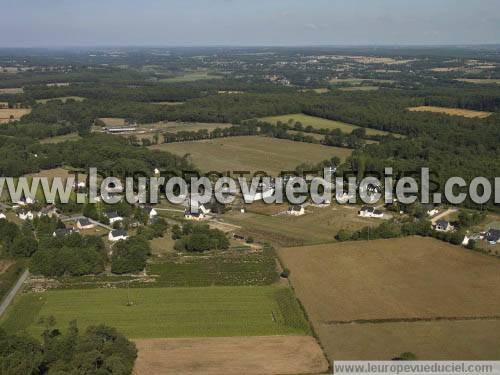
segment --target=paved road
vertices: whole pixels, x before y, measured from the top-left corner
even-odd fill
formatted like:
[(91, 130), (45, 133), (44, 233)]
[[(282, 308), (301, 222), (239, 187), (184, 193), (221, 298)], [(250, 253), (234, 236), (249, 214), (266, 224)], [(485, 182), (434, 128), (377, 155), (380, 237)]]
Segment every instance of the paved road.
[(1, 317), (8, 307), (20, 289), (23, 283), (25, 282), (29, 275), (29, 270), (25, 270), (18, 280), (14, 286), (1, 302), (0, 307), (0, 317)]

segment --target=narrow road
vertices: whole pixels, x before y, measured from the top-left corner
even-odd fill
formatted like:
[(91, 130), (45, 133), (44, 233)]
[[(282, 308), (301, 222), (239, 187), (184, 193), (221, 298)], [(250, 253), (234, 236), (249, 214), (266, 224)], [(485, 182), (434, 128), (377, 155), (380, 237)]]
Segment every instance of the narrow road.
[(1, 317), (8, 307), (16, 295), (19, 291), (23, 283), (25, 282), (29, 275), (29, 270), (25, 270), (16, 283), (2, 301), (0, 305), (0, 317)]

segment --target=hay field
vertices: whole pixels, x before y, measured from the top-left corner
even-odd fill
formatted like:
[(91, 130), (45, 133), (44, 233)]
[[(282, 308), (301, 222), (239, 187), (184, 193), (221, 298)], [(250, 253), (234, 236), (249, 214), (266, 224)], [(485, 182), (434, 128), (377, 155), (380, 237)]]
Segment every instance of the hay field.
[[(319, 208), (310, 206), (306, 207), (306, 214), (299, 217), (292, 217), (287, 215), (279, 216), (270, 216), (268, 212), (257, 213), (249, 212), (242, 214), (238, 212), (231, 212), (223, 216), (224, 221), (242, 227), (237, 232), (247, 236), (251, 236), (258, 240), (268, 242), (276, 246), (300, 246), (314, 244), (333, 242), (335, 241), (335, 236), (340, 229), (354, 230), (362, 228), (366, 226), (377, 225), (377, 221), (359, 217), (357, 214), (359, 207), (335, 205), (331, 207)], [(255, 207), (259, 208), (259, 204)]]
[(76, 96), (67, 96), (63, 97), (60, 97), (44, 99), (40, 99), (36, 100), (36, 102), (41, 104), (45, 104), (50, 101), (61, 101), (64, 103), (65, 103), (69, 100), (79, 101), (80, 102), (85, 100), (87, 98)]
[[(338, 121), (330, 120), (298, 113), (299, 114), (293, 114), (277, 116), (273, 116), (261, 118), (261, 120), (274, 124), (276, 124), (279, 120), (283, 123), (288, 123), (291, 119), (295, 125), (295, 122), (300, 122), (304, 127), (311, 126), (316, 129), (329, 129), (327, 130), (339, 129), (347, 133), (351, 133), (355, 129), (359, 128), (359, 126), (354, 125)], [(367, 135), (387, 135), (390, 133), (386, 132), (368, 128), (365, 128)]]
[(294, 170), (296, 166), (305, 162), (316, 163), (337, 156), (344, 160), (351, 154), (352, 150), (345, 148), (339, 148), (272, 138), (256, 136), (240, 136), (201, 141), (173, 143), (151, 146), (152, 149), (170, 152), (182, 156), (189, 153), (195, 165), (204, 171), (264, 171), (277, 176), (282, 170)]
[(488, 117), (493, 113), (488, 112), (472, 110), (453, 108), (442, 107), (430, 106), (420, 106), (418, 107), (411, 107), (407, 109), (411, 112), (425, 112), (440, 113), (449, 115), (454, 116), (459, 116), (469, 118), (478, 118), (483, 119)]
[(0, 110), (0, 124), (3, 123), (7, 123), (11, 121), (12, 119), (14, 120), (18, 120), (23, 116), (29, 114), (32, 110), (28, 108), (3, 108), (1, 109)]
[[(442, 334), (422, 336), (431, 325), (443, 330), (448, 322), (464, 327), (463, 331), (469, 335), (462, 338), (462, 343), (469, 339), (477, 341), (481, 326), (494, 329), (500, 319), (500, 264), (498, 259), (469, 251), (431, 238), (409, 237), (398, 239), (352, 242), (327, 245), (279, 249), (279, 254), (285, 266), (291, 270), (291, 280), (298, 297), (302, 302), (330, 358), (354, 358), (389, 359), (403, 351), (422, 353), (428, 359), (439, 358), (431, 350), (437, 339), (444, 346), (454, 343), (454, 336)], [(385, 345), (368, 347), (368, 338), (378, 336), (381, 342), (400, 342), (400, 349), (394, 353), (387, 353)], [(448, 358), (475, 359), (481, 356), (449, 345), (450, 352), (442, 351)], [(500, 340), (500, 335), (497, 331), (489, 340)], [(491, 349), (485, 348), (484, 353), (492, 353)]]
[(179, 76), (167, 78), (160, 79), (160, 82), (167, 83), (173, 83), (192, 82), (200, 80), (222, 79), (223, 77), (219, 75), (212, 74), (207, 71), (193, 71), (191, 72), (187, 72)]
[(280, 374), (302, 374), (323, 373), (328, 370), (328, 364), (319, 346), (313, 337), (305, 336), (262, 336), (258, 337), (230, 337), (208, 338), (163, 339), (135, 340), (138, 350), (138, 357), (135, 364), (134, 373), (139, 374), (161, 375), (166, 374), (204, 374), (208, 375), (231, 374), (263, 375)]

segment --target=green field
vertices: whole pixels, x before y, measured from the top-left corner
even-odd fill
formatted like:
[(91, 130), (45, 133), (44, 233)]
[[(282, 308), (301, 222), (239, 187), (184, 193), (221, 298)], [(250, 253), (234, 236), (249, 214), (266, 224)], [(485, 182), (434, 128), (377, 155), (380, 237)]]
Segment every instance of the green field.
[(258, 136), (239, 136), (202, 141), (184, 142), (156, 145), (150, 148), (170, 152), (182, 156), (189, 154), (195, 165), (204, 171), (263, 171), (275, 175), (282, 171), (293, 170), (301, 163), (317, 163), (329, 159), (334, 156), (338, 156), (342, 161), (352, 154), (352, 149), (332, 147), (322, 145)]
[[(351, 133), (355, 129), (360, 127), (343, 122), (330, 120), (298, 113), (299, 114), (293, 114), (278, 116), (273, 116), (261, 118), (261, 120), (271, 123), (276, 124), (279, 120), (283, 123), (288, 123), (289, 120), (293, 120), (293, 123), (298, 122), (302, 123), (303, 127), (311, 126), (316, 129), (329, 129), (327, 130), (339, 129), (344, 132)], [(368, 128), (365, 128), (367, 135), (387, 135), (390, 133), (386, 132)]]
[(53, 101), (58, 100), (63, 102), (64, 103), (65, 103), (69, 100), (73, 100), (78, 101), (80, 102), (85, 100), (85, 98), (84, 97), (74, 96), (67, 96), (63, 97), (60, 97), (44, 99), (39, 99), (35, 101), (40, 104), (45, 104), (50, 101)]
[[(40, 335), (44, 328), (41, 319), (53, 316), (59, 326), (66, 327), (70, 321), (76, 319), (80, 328), (103, 323), (113, 326), (130, 338), (208, 337), (310, 334), (310, 328), (297, 301), (289, 288), (275, 286), (261, 287), (226, 287), (194, 288), (98, 289), (60, 290), (41, 293), (29, 293), (18, 296), (14, 303), (0, 321), (0, 326), (10, 333), (23, 330), (36, 336)], [(128, 298), (133, 303), (127, 307)]]
[(192, 82), (200, 80), (219, 79), (224, 78), (219, 75), (214, 75), (207, 71), (193, 71), (191, 72), (187, 72), (182, 75), (174, 77), (161, 79), (160, 82), (173, 83), (188, 82)]
[(276, 259), (271, 250), (267, 250), (262, 253), (238, 254), (225, 254), (220, 256), (183, 258), (176, 261), (152, 264), (148, 265), (147, 270), (148, 275), (156, 277), (158, 285), (172, 287), (196, 287), (216, 285), (221, 286), (266, 285), (272, 284), (277, 281), (278, 277), (276, 269)]

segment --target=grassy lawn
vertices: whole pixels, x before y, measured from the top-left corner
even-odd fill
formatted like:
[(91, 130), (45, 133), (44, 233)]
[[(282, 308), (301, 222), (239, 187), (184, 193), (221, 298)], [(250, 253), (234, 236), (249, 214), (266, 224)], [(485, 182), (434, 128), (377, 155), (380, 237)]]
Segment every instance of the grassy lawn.
[[(153, 338), (186, 337), (284, 335), (291, 334), (310, 334), (310, 328), (297, 302), (290, 289), (276, 286), (259, 287), (170, 288), (132, 289), (90, 289), (50, 291), (42, 293), (29, 293), (19, 296), (0, 322), (0, 326), (10, 332), (24, 330), (37, 336), (42, 332), (44, 327), (40, 322), (40, 318), (53, 316), (59, 326), (64, 327), (72, 320), (76, 319), (81, 330), (90, 325), (102, 323), (112, 325), (127, 336), (133, 338)], [(128, 294), (133, 305), (127, 306)]]
[(241, 136), (202, 141), (186, 142), (156, 145), (150, 148), (170, 152), (182, 156), (189, 153), (194, 164), (204, 171), (265, 171), (274, 175), (285, 170), (294, 170), (296, 166), (304, 162), (315, 163), (337, 156), (344, 160), (351, 154), (352, 150), (345, 148), (339, 148), (272, 138), (256, 136)]
[[(301, 122), (304, 127), (311, 126), (316, 129), (329, 129), (327, 130), (339, 129), (344, 132), (351, 133), (355, 129), (360, 127), (343, 122), (330, 120), (298, 113), (299, 114), (292, 114), (279, 116), (275, 116), (265, 117), (260, 120), (275, 124), (279, 121), (283, 123), (288, 123), (289, 120), (293, 120), (293, 122)], [(366, 128), (367, 135), (386, 135), (390, 133), (382, 131), (373, 129)]]
[(358, 216), (356, 207), (335, 206), (322, 208), (306, 207), (307, 214), (299, 217), (281, 216), (273, 216), (248, 212), (244, 214), (234, 212), (224, 215), (224, 220), (228, 222), (243, 227), (238, 231), (247, 236), (252, 236), (256, 239), (269, 242), (274, 245), (279, 246), (300, 246), (308, 244), (314, 244), (332, 242), (336, 240), (334, 238), (340, 229), (356, 230), (369, 225), (376, 225), (381, 223), (377, 220), (362, 218)]

